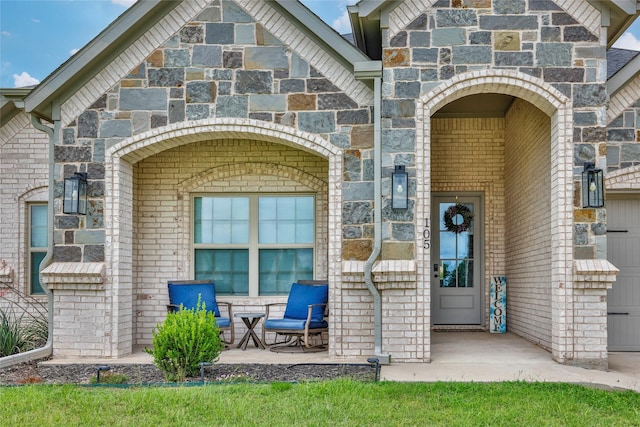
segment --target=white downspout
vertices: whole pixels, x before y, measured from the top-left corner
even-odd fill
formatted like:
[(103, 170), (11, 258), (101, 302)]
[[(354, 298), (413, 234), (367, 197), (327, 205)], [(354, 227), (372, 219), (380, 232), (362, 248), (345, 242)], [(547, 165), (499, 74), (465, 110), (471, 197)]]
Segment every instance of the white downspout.
[(381, 61), (372, 61), (368, 63), (355, 64), (355, 74), (358, 79), (372, 78), (374, 83), (374, 108), (373, 112), (374, 130), (374, 239), (372, 251), (364, 266), (364, 276), (365, 284), (373, 296), (374, 308), (374, 357), (379, 358), (379, 363), (384, 364), (390, 363), (390, 355), (382, 352), (382, 305), (381, 296), (372, 279), (372, 268), (381, 251), (382, 235), (382, 192), (381, 188), (382, 170), (381, 106), (382, 66)]
[[(54, 141), (55, 136), (59, 131), (59, 121), (55, 121), (53, 128), (43, 125), (35, 115), (31, 114), (31, 123), (37, 129), (47, 134), (49, 138), (49, 153), (48, 200), (48, 242), (47, 253), (42, 261), (38, 270), (41, 272), (52, 263), (54, 246), (53, 241), (54, 192), (54, 170), (55, 166), (54, 153)], [(48, 326), (48, 338), (46, 343), (43, 347), (28, 351), (0, 358), (0, 369), (17, 364), (47, 357), (51, 355), (53, 350), (53, 294), (43, 282), (41, 284), (47, 296)]]

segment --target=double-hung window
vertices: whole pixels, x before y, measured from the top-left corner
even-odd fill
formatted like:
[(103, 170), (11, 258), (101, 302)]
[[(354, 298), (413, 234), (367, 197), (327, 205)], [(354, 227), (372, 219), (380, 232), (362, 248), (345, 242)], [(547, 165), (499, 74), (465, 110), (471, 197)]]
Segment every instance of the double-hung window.
[(312, 279), (314, 274), (315, 221), (314, 217), (315, 202), (313, 195), (206, 195), (193, 197), (194, 222), (194, 279), (212, 279), (216, 284), (216, 291), (221, 294), (234, 295), (287, 295), (292, 283), (300, 279)]
[(41, 285), (40, 280), (39, 267), (47, 252), (48, 240), (48, 224), (47, 226), (48, 209), (47, 204), (28, 204), (29, 214), (29, 292), (33, 295), (44, 295), (45, 291)]

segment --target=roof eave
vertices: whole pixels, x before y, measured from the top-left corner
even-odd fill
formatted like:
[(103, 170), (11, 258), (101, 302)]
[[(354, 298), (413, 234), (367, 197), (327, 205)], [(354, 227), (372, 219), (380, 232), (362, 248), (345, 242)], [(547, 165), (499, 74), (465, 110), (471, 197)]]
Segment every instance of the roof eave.
[(637, 55), (628, 63), (612, 76), (608, 79), (607, 84), (607, 91), (610, 97), (621, 89), (628, 83), (632, 81), (640, 72), (640, 55)]
[(588, 2), (601, 11), (601, 25), (607, 28), (607, 48), (611, 48), (617, 40), (629, 27), (639, 15), (640, 3), (638, 0), (588, 0)]
[(34, 88), (2, 88), (0, 91), (0, 127), (5, 125), (7, 123), (21, 111), (24, 110), (24, 99)]
[(363, 30), (362, 24), (359, 18), (357, 5), (351, 5), (347, 6), (347, 10), (349, 17), (350, 22), (355, 45), (359, 49), (363, 52), (366, 52), (366, 47)]
[(346, 40), (337, 32), (323, 21), (316, 15), (298, 1), (282, 0), (268, 0), (273, 4), (277, 5), (277, 9), (282, 13), (288, 15), (296, 20), (301, 24), (300, 28), (311, 38), (317, 43), (325, 48), (336, 59), (353, 70), (354, 64), (371, 60), (365, 54)]
[[(354, 39), (358, 48), (365, 53), (372, 59), (377, 60), (381, 59), (382, 44), (381, 11), (390, 5), (385, 5), (385, 0), (362, 0), (356, 4), (348, 7), (349, 16), (354, 34)], [(395, 5), (391, 5), (390, 7), (395, 7)]]

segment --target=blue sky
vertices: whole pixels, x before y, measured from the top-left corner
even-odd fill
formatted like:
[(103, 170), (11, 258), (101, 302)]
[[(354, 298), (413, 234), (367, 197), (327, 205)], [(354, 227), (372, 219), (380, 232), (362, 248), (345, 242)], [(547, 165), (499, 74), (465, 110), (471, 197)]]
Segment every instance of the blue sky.
[[(65, 62), (70, 56), (96, 36), (131, 5), (135, 0), (0, 0), (0, 87), (6, 88), (26, 86), (36, 84)], [(346, 5), (357, 3), (357, 0), (300, 0), (325, 21), (341, 33), (351, 32), (346, 12)], [(636, 22), (619, 41), (616, 47), (640, 50), (640, 22)]]

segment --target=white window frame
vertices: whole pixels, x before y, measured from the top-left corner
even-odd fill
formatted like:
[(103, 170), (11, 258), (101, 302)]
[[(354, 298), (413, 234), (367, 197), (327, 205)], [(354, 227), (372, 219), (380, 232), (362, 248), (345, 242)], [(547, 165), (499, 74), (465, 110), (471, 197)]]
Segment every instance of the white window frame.
[[(48, 249), (48, 237), (49, 239), (48, 228), (45, 232), (47, 241), (44, 247), (32, 247), (32, 230), (33, 226), (32, 213), (32, 208), (36, 206), (41, 206), (48, 207), (48, 203), (44, 202), (28, 202), (27, 205), (27, 253), (27, 277), (26, 290), (28, 295), (39, 296), (45, 295), (45, 292), (41, 293), (33, 293), (34, 282), (32, 260), (32, 255), (35, 253), (46, 253)], [(47, 212), (47, 225), (49, 220), (48, 217), (48, 209)]]
[[(249, 249), (249, 276), (248, 297), (260, 297), (259, 288), (259, 250), (264, 249), (313, 249), (313, 271), (315, 277), (317, 262), (317, 228), (318, 224), (317, 197), (315, 193), (255, 193), (196, 193), (191, 195), (190, 205), (191, 217), (190, 237), (191, 247), (190, 255), (191, 259), (191, 277), (195, 277), (195, 250), (200, 249)], [(313, 230), (313, 242), (309, 244), (259, 244), (259, 211), (258, 206), (260, 197), (312, 197), (314, 217)], [(195, 218), (195, 199), (203, 197), (220, 197), (227, 198), (240, 197), (249, 199), (249, 243), (245, 244), (196, 244), (194, 232)], [(245, 297), (248, 295), (231, 295), (230, 296)]]

